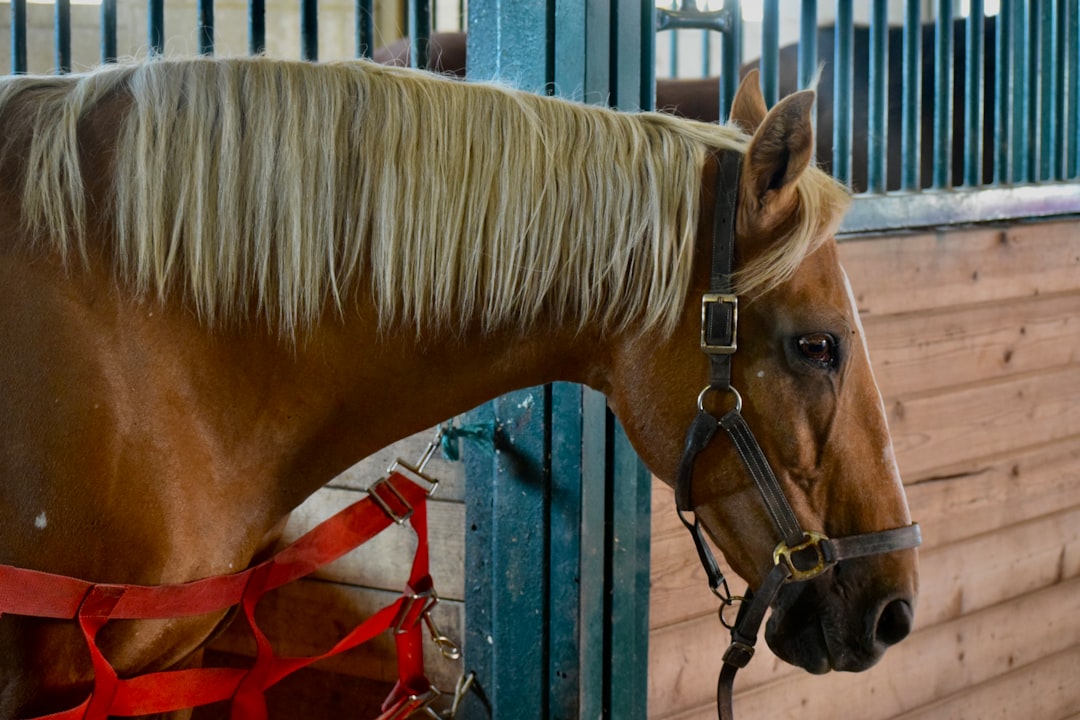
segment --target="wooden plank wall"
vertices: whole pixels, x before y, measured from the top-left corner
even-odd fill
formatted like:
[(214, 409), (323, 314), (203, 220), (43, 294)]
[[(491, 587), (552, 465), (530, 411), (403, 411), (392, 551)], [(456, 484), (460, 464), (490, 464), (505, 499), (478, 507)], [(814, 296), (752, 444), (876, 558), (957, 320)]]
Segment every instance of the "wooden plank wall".
[[(844, 242), (841, 253), (858, 299), (914, 517), (922, 524), (921, 589), (914, 632), (868, 673), (813, 676), (780, 663), (764, 646), (737, 682), (736, 717), (749, 719), (940, 720), (1028, 717), (1053, 720), (1080, 716), (1080, 223), (1060, 222)], [(675, 517), (670, 489), (659, 484), (654, 487), (649, 716), (658, 720), (712, 720), (719, 658), (726, 641), (691, 543)]]

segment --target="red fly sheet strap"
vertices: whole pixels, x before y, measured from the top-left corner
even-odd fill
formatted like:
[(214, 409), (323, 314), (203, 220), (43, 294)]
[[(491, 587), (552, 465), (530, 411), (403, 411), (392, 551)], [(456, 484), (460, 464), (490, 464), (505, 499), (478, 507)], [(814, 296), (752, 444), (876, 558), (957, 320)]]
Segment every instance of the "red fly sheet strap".
[[(369, 496), (342, 510), (263, 563), (239, 573), (175, 585), (152, 586), (100, 584), (42, 572), (0, 565), (0, 614), (77, 620), (86, 640), (94, 668), (94, 687), (89, 697), (79, 706), (37, 720), (104, 720), (110, 716), (128, 717), (165, 712), (232, 699), (232, 720), (266, 720), (265, 690), (289, 675), (317, 661), (347, 651), (393, 628), (399, 651), (399, 681), (384, 705), (380, 720), (406, 717), (429, 702), (433, 689), (423, 673), (421, 626), (435, 598), (429, 573), (426, 503), (428, 491), (396, 471), (372, 487)], [(407, 521), (414, 527), (419, 541), (405, 595), (376, 613), (323, 654), (312, 657), (278, 657), (254, 619), (255, 607), (264, 594), (305, 576), (354, 549), (394, 523)], [(122, 680), (97, 646), (97, 632), (110, 620), (180, 618), (222, 611), (239, 604), (256, 640), (257, 652), (251, 669), (204, 668), (150, 673)]]

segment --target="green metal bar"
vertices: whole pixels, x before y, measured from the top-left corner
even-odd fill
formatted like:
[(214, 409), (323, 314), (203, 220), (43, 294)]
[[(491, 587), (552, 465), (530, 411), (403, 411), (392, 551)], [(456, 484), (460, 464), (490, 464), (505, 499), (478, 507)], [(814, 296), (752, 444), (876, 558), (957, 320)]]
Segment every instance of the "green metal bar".
[(607, 516), (610, 529), (606, 539), (608, 565), (606, 586), (610, 591), (604, 595), (609, 604), (610, 678), (606, 684), (606, 717), (624, 720), (645, 720), (647, 707), (640, 689), (648, 686), (648, 644), (651, 476), (634, 452), (623, 430), (611, 417), (613, 427), (610, 441), (611, 455), (607, 497), (609, 501)]
[(148, 42), (150, 55), (154, 56), (163, 54), (164, 50), (164, 0), (148, 0)]
[(432, 12), (428, 0), (409, 0), (408, 5), (408, 23), (410, 42), (410, 65), (415, 68), (428, 69), (430, 61), (430, 37), (432, 29)]
[(920, 7), (920, 0), (906, 0), (903, 30), (903, 66), (901, 148), (902, 165), (901, 170), (901, 190), (912, 192), (920, 189), (921, 148), (922, 58), (922, 29)]
[(984, 101), (983, 92), (984, 42), (984, 9), (983, 0), (970, 0), (969, 13), (966, 23), (965, 76), (964, 124), (965, 129), (964, 142), (964, 186), (975, 187), (982, 183), (983, 166), (983, 123)]
[(1012, 158), (1009, 149), (1011, 134), (1011, 120), (1010, 107), (1013, 95), (1012, 66), (1015, 61), (1011, 42), (1014, 0), (1002, 0), (999, 13), (996, 19), (995, 40), (996, 53), (994, 78), (995, 88), (994, 117), (994, 182), (998, 184), (1010, 183), (1013, 177)]
[(374, 49), (375, 41), (374, 15), (373, 0), (356, 0), (355, 7), (355, 27), (356, 57), (370, 58)]
[(672, 77), (677, 77), (679, 72), (679, 41), (680, 31), (676, 30), (669, 33), (670, 40), (669, 51), (669, 72)]
[(610, 680), (610, 664), (606, 662), (610, 648), (608, 637), (608, 621), (610, 609), (604, 592), (595, 592), (596, 586), (606, 587), (607, 547), (603, 540), (607, 533), (607, 469), (610, 462), (610, 428), (606, 398), (599, 392), (583, 387), (582, 392), (583, 439), (582, 448), (582, 477), (605, 478), (603, 482), (581, 483), (581, 536), (591, 541), (580, 546), (580, 567), (581, 579), (579, 656), (584, 655), (580, 662), (580, 714), (565, 717), (604, 718), (608, 700), (605, 689)]
[[(602, 86), (597, 84), (595, 75), (591, 76), (586, 72), (590, 67), (587, 54), (590, 47), (590, 34), (586, 31), (594, 26), (590, 13), (602, 12), (606, 23), (607, 15), (607, 5), (595, 4), (585, 8), (578, 3), (556, 3), (554, 19), (554, 25), (562, 30), (554, 38), (553, 73), (553, 82), (556, 94), (570, 99), (598, 103), (606, 101), (607, 77), (605, 66)], [(609, 37), (605, 34), (592, 39), (592, 50), (599, 56), (607, 57)]]
[(1054, 178), (1054, 159), (1057, 148), (1058, 125), (1055, 113), (1056, 100), (1059, 93), (1058, 74), (1055, 69), (1057, 34), (1057, 0), (1042, 0), (1040, 10), (1038, 59), (1040, 71), (1037, 76), (1039, 88), (1039, 131), (1038, 180), (1049, 180)]
[(799, 89), (804, 89), (808, 88), (818, 72), (817, 23), (817, 0), (802, 0), (800, 19), (800, 32), (798, 60)]
[(739, 0), (725, 0), (724, 9), (726, 24), (726, 31), (723, 36), (721, 51), (721, 65), (719, 117), (722, 123), (729, 117), (731, 105), (738, 86), (742, 55), (741, 45), (742, 27), (741, 6)]
[(197, 24), (198, 52), (200, 55), (211, 56), (214, 54), (214, 7), (213, 0), (198, 0), (197, 11)]
[(58, 74), (70, 74), (72, 64), (71, 55), (71, 19), (70, 0), (55, 0), (54, 13), (54, 35), (55, 57), (55, 69)]
[(303, 60), (314, 62), (318, 60), (318, 5), (317, 0), (300, 0), (300, 30), (301, 56)]
[(852, 95), (853, 77), (853, 10), (851, 0), (837, 0), (834, 72), (833, 141), (833, 175), (842, 183), (850, 186), (852, 179), (852, 137), (853, 115)]
[[(550, 491), (547, 498), (548, 550), (548, 589), (545, 612), (547, 640), (546, 685), (546, 717), (584, 717), (583, 712), (592, 698), (584, 692), (590, 681), (582, 655), (583, 648), (601, 646), (603, 638), (588, 638), (587, 633), (601, 629), (602, 601), (589, 606), (588, 599), (599, 600), (603, 593), (583, 593), (583, 581), (603, 576), (603, 555), (596, 548), (584, 545), (583, 540), (594, 535), (597, 525), (602, 527), (603, 487), (602, 483), (586, 483), (581, 480), (603, 470), (604, 457), (602, 441), (598, 446), (599, 457), (588, 455), (585, 448), (585, 409), (582, 402), (583, 387), (566, 383), (555, 383), (551, 388)], [(598, 711), (600, 694), (595, 692), (595, 703)], [(599, 515), (591, 510), (597, 504), (601, 509)]]
[(701, 77), (708, 77), (711, 73), (712, 46), (711, 41), (711, 32), (707, 30), (700, 31), (702, 46), (702, 64)]
[(1052, 94), (1053, 111), (1053, 134), (1051, 140), (1051, 179), (1060, 180), (1067, 178), (1067, 153), (1068, 139), (1064, 133), (1067, 123), (1067, 97), (1069, 77), (1068, 68), (1067, 25), (1067, 0), (1056, 0), (1054, 7), (1054, 30), (1053, 34), (1054, 46), (1052, 71), (1055, 88)]
[(1028, 182), (1032, 179), (1031, 168), (1031, 152), (1034, 145), (1031, 130), (1031, 96), (1032, 72), (1029, 45), (1029, 28), (1032, 18), (1030, 0), (1020, 0), (1013, 5), (1014, 15), (1012, 24), (1013, 72), (1013, 114), (1011, 150), (1012, 154), (1013, 182), (1020, 183)]
[(888, 126), (887, 105), (889, 44), (888, 21), (888, 0), (874, 0), (871, 11), (869, 53), (869, 100), (867, 150), (867, 191), (880, 194), (886, 190), (886, 164), (888, 153)]
[[(577, 385), (556, 384), (504, 396), (475, 412), (470, 421), (491, 422), (503, 429), (496, 458), (468, 458), (466, 593), (465, 668), (476, 673), (480, 694), (467, 697), (461, 717), (536, 720), (585, 717), (645, 720), (645, 704), (648, 576), (648, 500), (650, 481), (634, 456), (628, 455), (602, 395)], [(495, 79), (539, 92), (572, 92), (577, 99), (614, 102), (628, 109), (652, 106), (653, 5), (609, 0), (553, 0), (545, 4), (478, 0), (469, 5), (469, 78)]]
[(764, 0), (762, 31), (762, 45), (760, 65), (763, 96), (768, 107), (775, 105), (779, 97), (779, 11), (778, 0)]
[(938, 0), (935, 39), (934, 103), (933, 174), (932, 188), (943, 189), (952, 186), (953, 80), (953, 0)]
[(27, 7), (26, 0), (11, 0), (11, 25), (10, 29), (11, 37), (11, 74), (24, 74), (28, 71), (27, 54)]
[[(610, 74), (612, 81), (609, 91), (609, 105), (624, 110), (638, 110), (642, 108), (642, 84), (641, 80), (642, 50), (642, 17), (639, 3), (623, 2), (611, 2), (611, 21), (609, 26), (611, 37)], [(652, 26), (651, 22), (646, 26), (651, 30)]]
[(102, 0), (100, 11), (101, 38), (100, 43), (100, 55), (102, 63), (114, 63), (118, 60), (117, 43), (117, 11), (116, 0)]
[(1029, 0), (1027, 7), (1031, 17), (1024, 27), (1027, 29), (1027, 43), (1028, 81), (1026, 87), (1027, 96), (1025, 102), (1029, 132), (1027, 149), (1027, 182), (1037, 182), (1039, 178), (1041, 149), (1045, 137), (1041, 134), (1040, 75), (1039, 71), (1041, 18), (1042, 6), (1041, 0)]
[(654, 110), (656, 106), (656, 48), (655, 9), (653, 0), (639, 0), (641, 44), (640, 93), (642, 110)]
[(250, 55), (259, 55), (265, 53), (265, 0), (248, 0), (248, 50)]
[(463, 716), (538, 720), (547, 717), (548, 580), (550, 524), (548, 509), (550, 497), (551, 397), (549, 389), (537, 387), (509, 393), (470, 414), (468, 421), (497, 425), (494, 453), (466, 445), (464, 454), (467, 475), (466, 506), (467, 547), (466, 568), (466, 605), (468, 612), (465, 645), (465, 669), (477, 672), (477, 684), (487, 702), (482, 704), (476, 696), (468, 697)]
[(1066, 148), (1068, 157), (1066, 176), (1071, 179), (1080, 176), (1080, 0), (1071, 0), (1068, 4), (1067, 17), (1068, 38), (1066, 64), (1069, 75), (1068, 89), (1069, 105), (1066, 136), (1068, 147)]

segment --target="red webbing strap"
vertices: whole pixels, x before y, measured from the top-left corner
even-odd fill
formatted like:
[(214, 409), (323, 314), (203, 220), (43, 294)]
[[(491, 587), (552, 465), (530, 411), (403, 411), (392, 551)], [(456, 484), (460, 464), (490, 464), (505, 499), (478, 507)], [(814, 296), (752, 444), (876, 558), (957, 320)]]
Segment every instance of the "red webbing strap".
[[(233, 720), (262, 720), (266, 715), (262, 692), (288, 675), (312, 663), (351, 649), (396, 625), (418, 635), (422, 613), (395, 623), (410, 597), (406, 596), (372, 616), (327, 652), (311, 658), (278, 658), (254, 620), (254, 609), (263, 594), (302, 577), (350, 551), (388, 527), (393, 520), (370, 495), (334, 515), (267, 561), (235, 575), (220, 576), (178, 585), (152, 586), (97, 584), (58, 575), (0, 565), (0, 613), (64, 619), (77, 619), (87, 642), (95, 674), (93, 694), (78, 707), (43, 717), (39, 720), (104, 720), (109, 716), (131, 716), (160, 713), (234, 698)], [(120, 679), (96, 644), (96, 634), (112, 619), (163, 619), (199, 615), (222, 610), (240, 603), (256, 638), (258, 652), (252, 670), (207, 668), (149, 673), (132, 679)], [(426, 522), (426, 490), (399, 473), (393, 473), (383, 482), (394, 487), (379, 497), (396, 512), (413, 510), (411, 520), (420, 540), (409, 583), (429, 586)], [(430, 687), (422, 673), (422, 657), (418, 677), (410, 659), (410, 685)]]
[(384, 717), (407, 717), (414, 709), (406, 710), (406, 706), (417, 701), (431, 690), (431, 685), (424, 673), (421, 624), (425, 615), (430, 611), (433, 587), (429, 572), (429, 560), (426, 505), (416, 506), (411, 522), (418, 536), (417, 549), (405, 596), (402, 600), (406, 605), (395, 629), (395, 641), (397, 652), (399, 678), (382, 707)]

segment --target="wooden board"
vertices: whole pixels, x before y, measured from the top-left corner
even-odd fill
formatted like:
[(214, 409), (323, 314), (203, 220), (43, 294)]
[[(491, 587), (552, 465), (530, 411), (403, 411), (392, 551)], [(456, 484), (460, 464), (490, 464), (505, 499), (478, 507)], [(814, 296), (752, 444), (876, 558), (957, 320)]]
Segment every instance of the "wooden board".
[(1018, 718), (1077, 718), (1080, 711), (1080, 644), (1039, 660), (897, 717), (895, 720), (1011, 720)]
[[(930, 633), (967, 615), (1012, 602), (1061, 583), (1080, 579), (1080, 506), (1000, 531), (922, 554), (920, 558), (922, 591), (916, 614), (916, 631)], [(704, 684), (719, 670), (719, 658), (728, 640), (716, 617), (717, 601), (710, 596), (694, 604), (685, 603), (681, 606), (690, 619), (654, 630), (651, 637), (652, 668), (650, 687), (655, 680), (658, 688), (677, 685), (682, 682)], [(782, 678), (800, 675), (799, 671), (777, 660), (762, 646), (750, 666), (740, 673), (739, 687), (743, 689), (776, 682)], [(680, 663), (674, 664), (671, 658), (680, 658)]]
[(978, 467), (946, 468), (940, 471), (938, 480), (921, 482), (906, 489), (912, 516), (923, 525), (924, 548), (932, 548), (988, 532), (1066, 508), (1080, 506), (1080, 437), (1070, 437), (1025, 451), (999, 454), (980, 460)]
[(886, 404), (898, 464), (907, 484), (939, 476), (942, 467), (977, 469), (981, 458), (1010, 451), (1021, 451), (1039, 444), (1080, 435), (1080, 363), (1058, 370), (1012, 376), (1004, 380), (896, 399)]
[(866, 317), (864, 324), (875, 374), (882, 392), (887, 397), (906, 396), (1003, 378), (1020, 373), (1029, 373), (1064, 366), (1076, 361), (1080, 350), (1080, 292), (1020, 299), (1006, 303), (954, 306), (926, 312)]
[(988, 228), (895, 237), (853, 240), (841, 244), (841, 260), (849, 276), (861, 314), (868, 316), (910, 313), (980, 303), (1000, 303), (1012, 299), (1075, 291), (1080, 270), (1080, 247), (1077, 226), (1073, 221), (1013, 226), (1009, 228)]
[[(1080, 645), (1080, 578), (1075, 578), (915, 634), (890, 650), (877, 667), (858, 676), (842, 673), (815, 676), (800, 672), (786, 672), (771, 681), (753, 666), (763, 659), (757, 657), (737, 682), (736, 716), (751, 718), (859, 718), (867, 720), (883, 720), (914, 709), (1057, 652)], [(709, 664), (687, 657), (676, 678), (649, 678), (650, 718), (703, 717), (708, 710), (714, 713), (714, 690), (718, 661)], [(1016, 622), (1017, 617), (1031, 618), (1032, 622)]]

